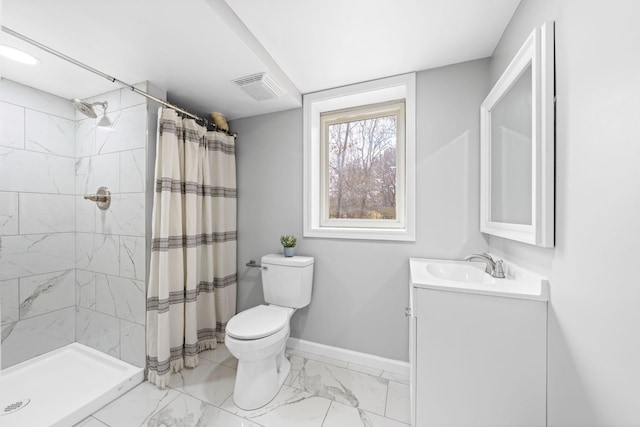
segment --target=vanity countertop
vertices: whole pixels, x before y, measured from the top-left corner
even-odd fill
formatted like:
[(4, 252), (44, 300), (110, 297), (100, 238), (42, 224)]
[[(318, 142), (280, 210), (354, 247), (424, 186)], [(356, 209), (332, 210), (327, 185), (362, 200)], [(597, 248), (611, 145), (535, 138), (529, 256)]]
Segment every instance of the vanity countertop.
[[(542, 301), (549, 301), (549, 284), (546, 278), (536, 273), (518, 267), (505, 261), (506, 278), (501, 279), (492, 277), (484, 272), (484, 263), (421, 258), (410, 258), (410, 278), (412, 287), (501, 297)], [(446, 271), (449, 265), (451, 270), (460, 269), (460, 274), (452, 275), (446, 279), (444, 274), (434, 274), (435, 270)], [(479, 268), (482, 274), (463, 274), (471, 268)]]

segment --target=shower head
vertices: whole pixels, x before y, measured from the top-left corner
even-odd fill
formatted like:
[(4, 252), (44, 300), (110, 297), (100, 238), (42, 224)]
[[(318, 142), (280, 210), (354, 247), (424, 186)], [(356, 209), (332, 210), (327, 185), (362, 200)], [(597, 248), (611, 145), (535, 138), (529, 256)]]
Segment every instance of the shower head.
[(93, 105), (75, 98), (71, 100), (71, 101), (75, 108), (80, 112), (86, 116), (92, 118), (97, 118), (97, 115), (93, 107)]
[(103, 108), (103, 116), (97, 124), (98, 127), (111, 128), (112, 124), (108, 117), (106, 115), (106, 110), (108, 106), (108, 101), (100, 102), (95, 102), (91, 104), (87, 102), (74, 98), (71, 101), (75, 108), (80, 112), (90, 118), (97, 118), (97, 114), (95, 111), (94, 106), (98, 105)]

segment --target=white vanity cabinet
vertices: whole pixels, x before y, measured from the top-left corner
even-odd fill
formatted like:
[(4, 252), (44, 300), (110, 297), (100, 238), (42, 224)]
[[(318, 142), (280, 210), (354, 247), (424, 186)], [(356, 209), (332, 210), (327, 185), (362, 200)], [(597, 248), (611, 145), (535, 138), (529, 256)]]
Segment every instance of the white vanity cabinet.
[[(444, 262), (439, 260), (412, 259), (411, 317), (412, 422), (415, 427), (438, 426), (492, 426), (546, 426), (546, 376), (548, 283), (544, 280), (539, 283), (538, 291), (524, 292), (524, 287), (510, 279), (494, 279), (488, 276), (493, 283), (478, 284), (424, 277), (412, 270), (423, 268), (428, 261)], [(508, 292), (511, 284), (516, 292), (512, 294)]]

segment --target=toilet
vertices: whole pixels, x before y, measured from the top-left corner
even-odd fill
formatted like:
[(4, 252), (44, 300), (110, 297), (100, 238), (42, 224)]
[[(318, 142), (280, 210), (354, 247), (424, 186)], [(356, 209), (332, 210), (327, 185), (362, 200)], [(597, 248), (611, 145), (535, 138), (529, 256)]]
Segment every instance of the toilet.
[(290, 319), (296, 309), (305, 307), (310, 303), (312, 287), (314, 258), (303, 256), (285, 257), (279, 254), (264, 255), (261, 260), (262, 284), (266, 303), (241, 312), (232, 317), (227, 324), (225, 342), (230, 353), (238, 359), (238, 364), (233, 397), (235, 405), (244, 410), (257, 409), (269, 403), (276, 395), (290, 372), (291, 365), (284, 355), (287, 340), (290, 333)]

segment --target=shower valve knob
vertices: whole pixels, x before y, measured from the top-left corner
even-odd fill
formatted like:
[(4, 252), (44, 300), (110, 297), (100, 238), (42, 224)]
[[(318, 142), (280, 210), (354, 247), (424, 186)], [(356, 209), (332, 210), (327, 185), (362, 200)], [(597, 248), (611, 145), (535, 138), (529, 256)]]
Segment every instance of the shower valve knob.
[(85, 199), (96, 202), (106, 202), (108, 199), (108, 197), (104, 195), (100, 195), (95, 194), (91, 195), (85, 195), (84, 198)]
[(111, 195), (110, 190), (106, 187), (99, 187), (96, 194), (86, 195), (85, 194), (84, 199), (96, 202), (99, 209), (105, 210), (109, 208), (111, 201)]

